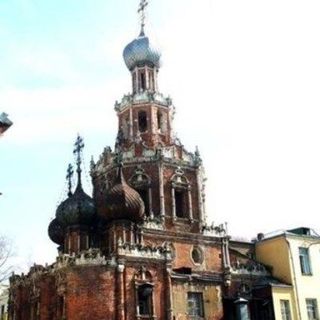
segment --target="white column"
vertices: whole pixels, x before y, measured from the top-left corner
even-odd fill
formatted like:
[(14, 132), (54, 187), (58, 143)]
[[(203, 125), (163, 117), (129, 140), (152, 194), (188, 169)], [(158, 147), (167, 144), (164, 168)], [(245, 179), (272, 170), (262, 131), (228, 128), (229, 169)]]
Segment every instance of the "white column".
[(152, 219), (153, 217), (152, 202), (152, 190), (150, 185), (148, 188), (149, 207), (149, 215)]
[(159, 167), (159, 186), (160, 204), (160, 213), (161, 219), (163, 219), (164, 221), (165, 215), (165, 209), (164, 194), (164, 190), (163, 173), (163, 164), (161, 159), (160, 158)]
[(204, 223), (203, 207), (202, 190), (202, 179), (200, 171), (200, 168), (198, 168), (197, 171), (197, 185), (198, 197), (198, 201), (199, 219), (201, 224)]
[(190, 221), (194, 220), (193, 219), (192, 203), (192, 197), (191, 188), (189, 185), (188, 190), (188, 201), (189, 217)]
[(171, 190), (172, 206), (172, 214), (173, 220), (176, 220), (176, 210), (175, 195), (175, 189), (173, 186)]

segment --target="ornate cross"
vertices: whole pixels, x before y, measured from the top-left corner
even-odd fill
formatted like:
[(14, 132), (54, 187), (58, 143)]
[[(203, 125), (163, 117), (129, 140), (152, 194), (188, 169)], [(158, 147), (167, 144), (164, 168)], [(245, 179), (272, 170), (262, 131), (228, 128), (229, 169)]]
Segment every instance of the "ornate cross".
[(79, 176), (81, 172), (81, 154), (82, 150), (84, 147), (84, 143), (82, 137), (79, 136), (81, 135), (78, 135), (75, 143), (74, 146), (75, 147), (73, 152), (76, 156), (77, 172)]
[(145, 10), (148, 5), (149, 4), (147, 0), (141, 0), (139, 6), (138, 12), (141, 16), (141, 34), (144, 30), (145, 22), (146, 17)]
[(71, 188), (72, 190), (72, 177), (74, 173), (73, 167), (70, 163), (67, 170), (66, 180), (67, 178), (68, 184), (68, 191), (69, 189), (68, 195), (70, 196), (72, 193)]

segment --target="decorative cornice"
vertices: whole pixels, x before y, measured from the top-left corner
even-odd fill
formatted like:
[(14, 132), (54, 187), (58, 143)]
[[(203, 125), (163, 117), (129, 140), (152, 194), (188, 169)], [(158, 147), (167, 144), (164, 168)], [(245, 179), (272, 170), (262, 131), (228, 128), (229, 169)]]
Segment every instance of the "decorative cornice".
[(128, 107), (134, 105), (138, 105), (152, 103), (158, 104), (165, 107), (169, 107), (168, 108), (172, 106), (172, 100), (170, 97), (166, 97), (163, 95), (164, 94), (145, 91), (134, 94), (130, 94), (124, 95), (121, 101), (121, 102), (116, 101), (115, 104), (115, 111), (117, 112), (121, 112), (127, 108)]

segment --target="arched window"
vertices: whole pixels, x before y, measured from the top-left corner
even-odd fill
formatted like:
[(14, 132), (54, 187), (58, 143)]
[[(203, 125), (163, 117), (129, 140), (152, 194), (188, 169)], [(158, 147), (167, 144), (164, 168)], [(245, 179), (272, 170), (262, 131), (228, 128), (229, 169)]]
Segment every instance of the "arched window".
[(146, 79), (145, 74), (144, 72), (140, 72), (139, 75), (139, 89), (143, 91), (146, 89)]
[(153, 286), (150, 284), (146, 283), (139, 286), (137, 291), (138, 305), (139, 315), (144, 316), (148, 316), (152, 317), (153, 315)]
[(186, 208), (187, 200), (187, 190), (186, 190), (183, 188), (176, 188), (175, 191), (175, 196), (174, 200), (175, 202), (176, 216), (179, 218), (187, 218), (187, 206)]
[(158, 132), (161, 133), (163, 132), (162, 128), (163, 124), (163, 116), (162, 114), (158, 109), (157, 116)]
[(144, 111), (140, 111), (138, 114), (138, 120), (139, 130), (140, 132), (144, 132), (146, 131), (148, 126), (147, 121), (147, 113)]
[(171, 191), (172, 193), (172, 216), (175, 221), (178, 218), (193, 220), (192, 203), (191, 188), (187, 178), (185, 176), (183, 171), (179, 167), (171, 179), (171, 183), (172, 187)]

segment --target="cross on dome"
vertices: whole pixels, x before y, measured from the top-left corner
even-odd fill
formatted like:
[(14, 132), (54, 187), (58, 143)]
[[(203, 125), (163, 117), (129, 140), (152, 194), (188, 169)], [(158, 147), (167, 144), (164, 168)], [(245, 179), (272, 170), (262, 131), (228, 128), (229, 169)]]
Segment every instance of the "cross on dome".
[(145, 11), (147, 6), (148, 6), (149, 2), (146, 0), (141, 0), (139, 6), (138, 13), (140, 14), (141, 24), (141, 35), (145, 34), (144, 33), (144, 30), (146, 15)]
[(75, 147), (73, 152), (76, 156), (77, 171), (78, 175), (78, 184), (82, 183), (81, 182), (81, 153), (84, 146), (83, 138), (78, 135), (75, 143), (74, 146)]
[(74, 173), (73, 167), (70, 163), (67, 170), (66, 180), (67, 178), (68, 184), (68, 196), (71, 196), (72, 194), (72, 190), (71, 192), (72, 186), (72, 182), (71, 180)]

